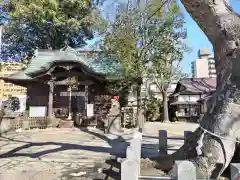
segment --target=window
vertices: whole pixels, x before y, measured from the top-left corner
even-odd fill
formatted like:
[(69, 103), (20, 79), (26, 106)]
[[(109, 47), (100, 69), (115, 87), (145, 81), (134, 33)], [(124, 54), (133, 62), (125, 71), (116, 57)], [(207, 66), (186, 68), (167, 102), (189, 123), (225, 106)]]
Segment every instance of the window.
[(209, 74), (216, 74), (216, 70), (214, 69), (210, 69), (209, 72)]
[(215, 65), (214, 64), (210, 64), (209, 67), (209, 69), (215, 69)]

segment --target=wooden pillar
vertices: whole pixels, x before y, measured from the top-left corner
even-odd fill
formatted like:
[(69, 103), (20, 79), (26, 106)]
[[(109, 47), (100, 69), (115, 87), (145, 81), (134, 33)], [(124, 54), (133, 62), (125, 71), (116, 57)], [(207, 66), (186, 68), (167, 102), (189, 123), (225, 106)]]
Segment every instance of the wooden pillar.
[(70, 84), (68, 89), (69, 101), (69, 111), (68, 120), (72, 120), (72, 88)]
[(53, 117), (54, 119), (53, 112), (53, 99), (54, 85), (53, 81), (49, 81), (48, 83), (49, 87), (49, 92), (48, 107), (48, 117), (49, 121), (48, 122), (50, 126), (53, 125)]
[(88, 85), (85, 85), (85, 115), (87, 118), (87, 111), (88, 97)]

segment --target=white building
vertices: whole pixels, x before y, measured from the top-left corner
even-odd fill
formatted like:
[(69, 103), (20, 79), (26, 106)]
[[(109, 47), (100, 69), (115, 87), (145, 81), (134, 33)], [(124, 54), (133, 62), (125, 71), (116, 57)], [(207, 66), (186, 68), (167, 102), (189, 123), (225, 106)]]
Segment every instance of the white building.
[[(144, 78), (143, 81), (143, 83), (141, 89), (141, 99), (145, 99), (145, 98), (149, 99), (149, 96), (152, 96), (160, 100), (162, 100), (162, 95), (158, 87), (154, 81), (153, 83), (153, 80), (148, 78)], [(129, 105), (137, 105), (137, 101), (136, 92), (130, 91), (128, 98)], [(178, 82), (177, 80), (169, 84), (169, 86), (167, 90), (168, 95), (172, 94), (174, 91)]]
[(211, 54), (210, 53), (208, 49), (200, 49), (199, 52), (199, 58), (192, 62), (192, 68), (191, 66), (192, 72), (192, 77), (197, 78), (206, 78), (210, 77), (211, 78), (215, 78), (216, 76), (215, 61), (213, 57), (209, 55)]

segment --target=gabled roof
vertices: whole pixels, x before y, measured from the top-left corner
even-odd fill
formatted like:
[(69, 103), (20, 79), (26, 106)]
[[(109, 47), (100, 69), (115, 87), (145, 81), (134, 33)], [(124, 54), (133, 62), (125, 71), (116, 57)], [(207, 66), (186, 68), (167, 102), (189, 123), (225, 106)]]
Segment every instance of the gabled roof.
[(102, 54), (96, 57), (92, 58), (88, 58), (78, 53), (78, 51), (69, 47), (59, 50), (38, 50), (25, 69), (18, 72), (7, 77), (0, 77), (1, 79), (6, 80), (31, 80), (35, 79), (35, 77), (40, 75), (46, 72), (53, 66), (59, 64), (73, 64), (77, 66), (80, 66), (83, 71), (91, 75), (99, 76), (103, 76), (111, 79), (115, 78), (117, 79), (121, 77), (122, 69), (120, 65), (118, 64), (116, 60), (112, 60)]
[(175, 90), (174, 94), (177, 93), (182, 93), (180, 92), (189, 93), (201, 93), (199, 94), (211, 92), (216, 90), (216, 78), (184, 78), (179, 81)]
[(211, 93), (208, 93), (202, 96), (201, 99), (198, 100), (198, 102), (206, 102), (213, 96), (213, 92), (209, 92)]

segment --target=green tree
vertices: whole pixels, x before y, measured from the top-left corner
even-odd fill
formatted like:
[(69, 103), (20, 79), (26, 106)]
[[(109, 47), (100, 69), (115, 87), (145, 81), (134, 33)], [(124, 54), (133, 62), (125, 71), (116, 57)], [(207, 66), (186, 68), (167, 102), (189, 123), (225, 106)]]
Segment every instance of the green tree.
[[(9, 39), (10, 44), (16, 45), (16, 48), (12, 49), (18, 52), (12, 52), (12, 54), (17, 53), (31, 57), (36, 48), (51, 49), (58, 49), (62, 47), (67, 43), (72, 47), (77, 47), (85, 44), (85, 38), (93, 38), (93, 31), (101, 31), (100, 27), (104, 27), (104, 25), (100, 26), (95, 26), (101, 19), (99, 11), (94, 6), (91, 0), (51, 0), (11, 0), (2, 2), (11, 19), (5, 28), (4, 35), (5, 39)], [(23, 51), (25, 54), (21, 54)]]
[[(162, 1), (153, 1), (145, 6), (144, 8), (138, 9), (131, 9), (129, 6), (117, 16), (116, 21), (110, 25), (109, 30), (104, 39), (104, 46), (105, 50), (108, 54), (117, 56), (121, 64), (124, 68), (127, 81), (130, 81), (135, 88), (137, 93), (138, 108), (140, 105), (140, 96), (141, 86), (143, 82), (143, 77), (150, 73), (151, 75), (155, 74), (158, 76), (163, 74), (160, 70), (164, 70), (164, 77), (162, 75), (162, 81), (168, 82), (166, 85), (170, 83), (173, 75), (171, 74), (172, 70), (166, 70), (174, 66), (175, 61), (178, 61), (182, 59), (182, 55), (185, 50), (182, 41), (185, 37), (186, 33), (183, 29), (183, 17), (180, 12), (178, 7), (174, 1), (167, 4), (167, 1), (160, 0)], [(165, 85), (163, 91), (160, 92), (165, 92), (166, 87)], [(157, 65), (157, 68), (152, 68)]]
[[(168, 106), (168, 94), (167, 90), (171, 82), (175, 80), (179, 79), (182, 73), (179, 67), (179, 64), (183, 57), (183, 55), (187, 50), (184, 40), (186, 37), (186, 32), (184, 28), (183, 30), (184, 21), (183, 17), (176, 3), (171, 3), (170, 11), (168, 11), (166, 15), (162, 15), (160, 21), (158, 16), (151, 17), (155, 19), (162, 25), (158, 26), (148, 27), (148, 34), (149, 32), (148, 39), (150, 36), (152, 43), (151, 41), (152, 46), (149, 46), (150, 50), (147, 55), (150, 63), (147, 67), (148, 76), (152, 78), (153, 81), (157, 86), (162, 95), (163, 103), (163, 121), (169, 121)], [(154, 37), (162, 36), (159, 38), (154, 38)]]
[(231, 162), (239, 162), (239, 145), (238, 141), (240, 136), (239, 127), (240, 129), (239, 116), (240, 118), (239, 103), (240, 86), (239, 81), (240, 74), (239, 69), (240, 49), (239, 30), (237, 33), (236, 29), (240, 24), (240, 17), (228, 4), (229, 1), (221, 0), (214, 1), (210, 0), (181, 0), (183, 4), (195, 21), (205, 34), (213, 46), (215, 63), (217, 75), (217, 85), (216, 90), (212, 97), (210, 98), (207, 111), (201, 121), (200, 127), (196, 129), (192, 136), (187, 139), (182, 147), (173, 154), (163, 158), (159, 158), (158, 161), (157, 167), (165, 171), (174, 170), (173, 168), (176, 160), (188, 160), (192, 162), (196, 168), (197, 179), (217, 179), (221, 175)]

